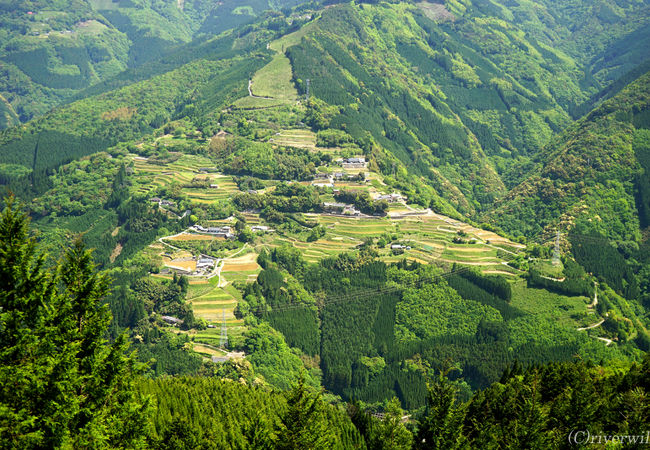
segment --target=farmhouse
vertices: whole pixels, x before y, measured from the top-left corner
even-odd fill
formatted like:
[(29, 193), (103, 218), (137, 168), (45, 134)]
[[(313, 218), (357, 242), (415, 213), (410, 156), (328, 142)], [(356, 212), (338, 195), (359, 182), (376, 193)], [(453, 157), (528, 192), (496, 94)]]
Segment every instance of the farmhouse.
[(190, 228), (198, 232), (211, 234), (217, 237), (221, 237), (227, 239), (233, 239), (235, 236), (232, 234), (230, 226), (216, 227), (204, 227), (200, 225), (195, 225)]
[(217, 237), (221, 237), (227, 239), (234, 239), (235, 237), (233, 233), (232, 235), (230, 227), (226, 226), (224, 227), (208, 227), (206, 231), (207, 233), (212, 234)]
[(358, 210), (352, 205), (347, 205), (344, 209), (342, 214), (358, 216), (362, 213)]
[(375, 200), (384, 200), (390, 203), (400, 202), (404, 200), (404, 197), (400, 194), (396, 193), (393, 193), (385, 195), (380, 195), (375, 198)]
[(323, 204), (323, 208), (325, 211), (332, 212), (336, 212), (341, 213), (347, 206), (351, 206), (344, 203), (334, 203), (326, 202)]
[(209, 269), (215, 266), (216, 261), (213, 258), (201, 256), (197, 261), (196, 267), (197, 271), (200, 270), (205, 269)]
[(343, 159), (342, 166), (345, 168), (365, 168), (366, 166), (366, 161), (364, 157), (354, 157), (352, 158), (347, 158)]
[(275, 231), (267, 226), (259, 225), (255, 225), (251, 227), (251, 230), (254, 232), (258, 231), (263, 232), (271, 232)]
[(354, 205), (342, 203), (331, 203), (325, 202), (323, 205), (323, 210), (332, 213), (351, 215), (355, 215), (356, 216), (360, 215), (360, 211), (355, 208)]
[(179, 325), (183, 323), (183, 320), (172, 316), (168, 316), (164, 315), (166, 316), (162, 316), (162, 320), (169, 324), (174, 325)]
[(224, 130), (220, 130), (220, 131), (213, 136), (213, 137), (220, 138), (225, 138), (232, 135)]

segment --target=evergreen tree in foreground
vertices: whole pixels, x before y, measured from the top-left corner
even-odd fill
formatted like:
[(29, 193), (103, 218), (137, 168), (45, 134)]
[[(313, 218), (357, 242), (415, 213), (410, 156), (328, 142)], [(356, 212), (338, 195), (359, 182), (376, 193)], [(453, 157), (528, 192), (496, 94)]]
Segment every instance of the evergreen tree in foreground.
[(296, 386), (286, 394), (288, 408), (284, 414), (280, 416), (275, 447), (280, 450), (312, 450), (333, 448), (334, 436), (325, 419), (324, 410), (324, 404), (319, 393), (311, 393), (305, 383), (304, 375), (301, 375)]
[(129, 345), (124, 334), (110, 345), (103, 338), (111, 320), (107, 307), (100, 302), (109, 289), (109, 278), (95, 272), (90, 253), (78, 240), (57, 263), (48, 265), (45, 256), (39, 253), (35, 239), (29, 236), (27, 216), (20, 211), (13, 198), (8, 198), (0, 219), (0, 441), (5, 448), (96, 448), (139, 447), (143, 445), (147, 418), (146, 409), (133, 392), (133, 376), (140, 371), (133, 357), (124, 356)]

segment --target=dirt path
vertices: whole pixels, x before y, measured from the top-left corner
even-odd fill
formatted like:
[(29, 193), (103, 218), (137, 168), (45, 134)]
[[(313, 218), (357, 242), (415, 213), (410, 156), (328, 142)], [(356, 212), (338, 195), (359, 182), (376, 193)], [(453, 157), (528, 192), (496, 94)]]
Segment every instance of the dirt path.
[(600, 340), (606, 343), (604, 344), (607, 346), (608, 346), (614, 342), (610, 339), (602, 337), (596, 337), (596, 339)]
[(226, 260), (233, 259), (240, 253), (247, 248), (248, 244), (249, 243), (245, 243), (243, 247), (234, 254), (228, 257), (224, 258), (220, 258), (216, 260), (215, 267), (211, 273), (207, 277), (209, 280), (215, 276), (219, 276), (217, 287), (223, 288), (228, 284), (226, 280), (221, 278), (221, 273), (224, 266)]
[(248, 90), (249, 96), (253, 98), (266, 99), (273, 99), (272, 97), (260, 96), (254, 95), (252, 92), (252, 79), (249, 79), (248, 86)]
[(165, 246), (167, 246), (176, 251), (181, 251), (183, 250), (166, 242), (163, 240), (166, 239), (172, 238), (185, 234), (185, 231), (172, 235), (159, 238), (158, 241)]
[(596, 307), (598, 303), (597, 292), (597, 284), (595, 281), (594, 283), (595, 290), (594, 295), (594, 299), (591, 304), (590, 304), (586, 307), (590, 308), (594, 308)]
[(584, 331), (598, 327), (604, 323), (605, 319), (602, 319), (602, 320), (594, 324), (590, 325), (586, 327), (577, 328), (577, 331)]

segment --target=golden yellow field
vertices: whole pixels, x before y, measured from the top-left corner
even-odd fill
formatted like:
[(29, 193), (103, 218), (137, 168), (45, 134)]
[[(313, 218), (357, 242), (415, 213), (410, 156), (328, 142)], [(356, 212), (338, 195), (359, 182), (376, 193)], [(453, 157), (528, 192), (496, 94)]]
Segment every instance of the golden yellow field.
[(222, 272), (235, 272), (252, 271), (256, 270), (259, 266), (255, 263), (243, 263), (235, 264), (227, 262), (223, 267)]
[(223, 238), (219, 238), (214, 236), (198, 234), (183, 234), (165, 239), (171, 241), (191, 241), (195, 240), (199, 241), (214, 240), (223, 240)]

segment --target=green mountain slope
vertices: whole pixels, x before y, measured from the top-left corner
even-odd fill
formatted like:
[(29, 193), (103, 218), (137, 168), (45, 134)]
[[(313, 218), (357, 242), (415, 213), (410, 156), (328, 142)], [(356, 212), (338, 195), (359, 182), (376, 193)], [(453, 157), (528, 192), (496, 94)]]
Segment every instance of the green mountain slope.
[(235, 44), (231, 36), (226, 36), (209, 43), (207, 52), (198, 53), (200, 57), (175, 69), (149, 79), (82, 100), (52, 111), (22, 127), (7, 130), (2, 134), (0, 150), (3, 162), (21, 164), (38, 170), (56, 167), (62, 163), (106, 148), (119, 142), (134, 139), (159, 127), (175, 116), (198, 115), (204, 120), (209, 120), (210, 115), (228, 100), (244, 95), (245, 87), (242, 81), (264, 64), (265, 56), (262, 52), (250, 53), (262, 47), (253, 33), (239, 50), (240, 56), (233, 56), (230, 47)]
[(18, 117), (10, 104), (6, 100), (4, 97), (0, 96), (0, 129), (8, 128), (15, 125), (19, 123)]
[(648, 226), (649, 197), (650, 105), (650, 73), (646, 73), (571, 127), (544, 150), (540, 157), (540, 167), (525, 181), (511, 191), (487, 217), (511, 232), (534, 235), (559, 225), (566, 227), (581, 221), (588, 221), (591, 228), (612, 239), (639, 241), (640, 229)]
[[(617, 39), (601, 43), (589, 52), (571, 41), (571, 19), (534, 26), (516, 16), (531, 6), (449, 2), (441, 4), (334, 5), (319, 12), (315, 18), (267, 12), (250, 24), (214, 38), (203, 37), (76, 94), (81, 98), (0, 135), (0, 181), (26, 198), (41, 241), (54, 249), (76, 233), (95, 249), (94, 257), (115, 276), (115, 290), (107, 301), (115, 315), (113, 336), (127, 328), (143, 359), (155, 358), (151, 374), (186, 374), (209, 369), (198, 357), (227, 357), (219, 328), (224, 321), (231, 349), (241, 350), (264, 383), (286, 389), (304, 369), (310, 384), (321, 384), (340, 397), (380, 403), (395, 395), (410, 409), (423, 407), (427, 388), (420, 369), (448, 360), (461, 367), (465, 392), (490, 385), (517, 359), (527, 365), (575, 358), (614, 360), (634, 359), (650, 347), (643, 276), (613, 248), (575, 245), (576, 262), (566, 253), (553, 265), (548, 247), (527, 246), (461, 220), (462, 216), (495, 222), (513, 232), (532, 233), (549, 218), (545, 208), (563, 209), (569, 200), (586, 201), (599, 208), (608, 237), (636, 239), (643, 209), (650, 187), (641, 170), (647, 139), (646, 77), (641, 79), (574, 126), (571, 111), (598, 93), (606, 82), (587, 78), (588, 60)], [(516, 196), (525, 178), (530, 185), (531, 199)], [(173, 329), (162, 315), (184, 321)], [(584, 157), (594, 173), (580, 170)], [(558, 183), (547, 200), (547, 185)]]
[[(99, 82), (110, 79), (128, 68), (137, 67), (148, 61), (154, 60), (178, 46), (189, 42), (199, 35), (210, 37), (239, 25), (254, 21), (263, 11), (296, 4), (293, 0), (274, 2), (255, 0), (248, 2), (214, 2), (207, 0), (158, 0), (154, 1), (132, 0), (60, 0), (55, 2), (36, 0), (27, 2), (0, 1), (0, 65), (0, 95), (4, 96), (14, 109), (22, 122), (43, 114), (80, 91)], [(0, 129), (12, 125), (0, 122)]]
[[(487, 207), (505, 192), (505, 186), (513, 186), (523, 179), (531, 158), (556, 134), (571, 122), (571, 111), (600, 89), (601, 84), (586, 70), (593, 53), (608, 46), (607, 41), (589, 51), (572, 40), (568, 27), (573, 26), (568, 19), (548, 24), (538, 20), (523, 21), (520, 14), (531, 6), (507, 6), (477, 2), (447, 2), (445, 6), (427, 3), (339, 6), (326, 10), (300, 43), (285, 50), (293, 65), (294, 79), (304, 95), (309, 78), (311, 95), (339, 108), (339, 112), (329, 119), (328, 126), (343, 129), (360, 141), (369, 139), (397, 157), (413, 175), (422, 176), (462, 213), (471, 215)], [(609, 35), (611, 39), (629, 29), (630, 25)], [(605, 42), (604, 32), (596, 36)], [(392, 164), (386, 164), (388, 175)], [(547, 8), (542, 1), (538, 8)]]

